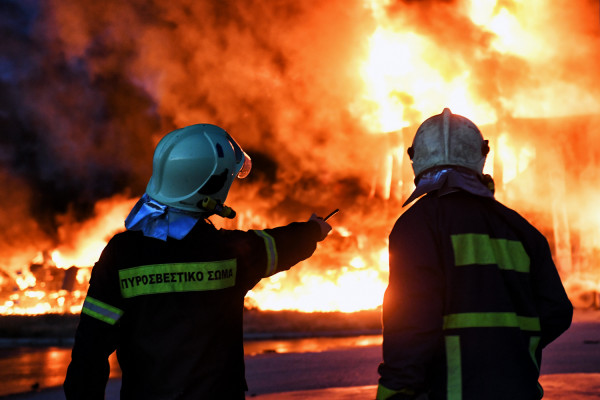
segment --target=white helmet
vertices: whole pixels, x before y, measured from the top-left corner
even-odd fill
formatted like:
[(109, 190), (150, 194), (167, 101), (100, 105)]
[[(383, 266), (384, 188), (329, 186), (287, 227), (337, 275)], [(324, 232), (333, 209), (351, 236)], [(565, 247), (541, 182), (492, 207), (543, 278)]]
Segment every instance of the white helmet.
[(408, 150), (416, 180), (425, 171), (433, 167), (442, 166), (457, 166), (464, 167), (476, 172), (477, 174), (482, 175), (486, 157), (489, 151), (488, 141), (484, 139), (478, 127), (470, 120), (462, 116), (453, 113), (446, 107), (442, 113), (429, 118), (422, 123), (416, 133), (412, 145)]
[(166, 205), (192, 212), (204, 212), (208, 210), (201, 205), (208, 198), (223, 204), (233, 181), (237, 177), (244, 178), (249, 174), (251, 167), (251, 159), (226, 131), (217, 126), (209, 124), (197, 124), (173, 131), (163, 137), (156, 147), (153, 160), (153, 173), (145, 192), (155, 200)]

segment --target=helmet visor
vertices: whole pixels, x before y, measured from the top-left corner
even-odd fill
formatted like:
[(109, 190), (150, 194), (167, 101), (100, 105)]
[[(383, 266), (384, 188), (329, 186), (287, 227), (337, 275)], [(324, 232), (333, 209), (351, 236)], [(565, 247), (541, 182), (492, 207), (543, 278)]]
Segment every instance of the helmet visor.
[(252, 162), (250, 157), (244, 152), (242, 150), (244, 161), (243, 159), (243, 164), (237, 175), (238, 178), (242, 179), (246, 178), (249, 174), (251, 170), (252, 166)]
[(243, 150), (231, 136), (227, 133), (227, 138), (230, 142), (234, 150), (235, 158), (237, 164), (243, 163), (240, 169), (237, 174), (238, 178), (242, 179), (247, 177), (251, 170), (252, 166), (251, 158)]

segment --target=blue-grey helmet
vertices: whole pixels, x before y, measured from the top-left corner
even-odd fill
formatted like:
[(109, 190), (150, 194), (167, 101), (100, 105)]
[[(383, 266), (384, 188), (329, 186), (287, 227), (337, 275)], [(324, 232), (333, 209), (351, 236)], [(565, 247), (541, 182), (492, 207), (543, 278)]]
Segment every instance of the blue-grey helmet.
[(249, 174), (251, 167), (251, 159), (225, 130), (217, 126), (209, 124), (196, 124), (170, 132), (159, 142), (154, 152), (153, 165), (153, 173), (145, 191), (150, 197), (159, 202), (176, 208), (192, 212), (201, 212), (206, 211), (202, 206), (202, 202), (208, 197), (223, 204), (235, 177), (244, 178)]

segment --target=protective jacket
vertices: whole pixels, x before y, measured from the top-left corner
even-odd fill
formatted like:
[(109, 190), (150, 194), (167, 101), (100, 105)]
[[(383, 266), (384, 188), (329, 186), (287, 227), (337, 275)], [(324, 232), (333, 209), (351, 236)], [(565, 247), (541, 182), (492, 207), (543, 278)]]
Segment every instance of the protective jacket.
[(218, 230), (209, 223), (201, 221), (181, 240), (169, 238), (165, 241), (145, 236), (139, 231), (126, 231), (116, 235), (110, 240), (92, 271), (89, 289), (83, 307), (64, 387), (67, 399), (103, 399), (109, 372), (108, 356), (116, 349), (122, 373), (121, 399), (243, 399), (247, 389), (244, 371), (242, 317), (245, 294), (262, 278), (288, 268), (312, 255), (321, 234), (318, 224), (311, 221), (258, 231)]
[(389, 285), (385, 294), (383, 306), (384, 339), (378, 399), (413, 399), (420, 393), (428, 393), (430, 400), (539, 400), (543, 393), (538, 383), (542, 349), (570, 326), (572, 315), (572, 306), (566, 294), (552, 259), (548, 243), (544, 236), (517, 213), (491, 198), (478, 196), (459, 190), (439, 196), (435, 191), (420, 199), (398, 219), (389, 237), (390, 265)]

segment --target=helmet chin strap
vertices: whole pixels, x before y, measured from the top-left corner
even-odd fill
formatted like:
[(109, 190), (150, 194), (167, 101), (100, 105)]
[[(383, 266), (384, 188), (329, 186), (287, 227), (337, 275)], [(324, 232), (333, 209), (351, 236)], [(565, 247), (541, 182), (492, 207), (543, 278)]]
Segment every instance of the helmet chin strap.
[(231, 208), (221, 203), (217, 200), (213, 199), (209, 197), (205, 197), (201, 202), (201, 207), (213, 213), (222, 217), (232, 219), (236, 217), (236, 212)]

